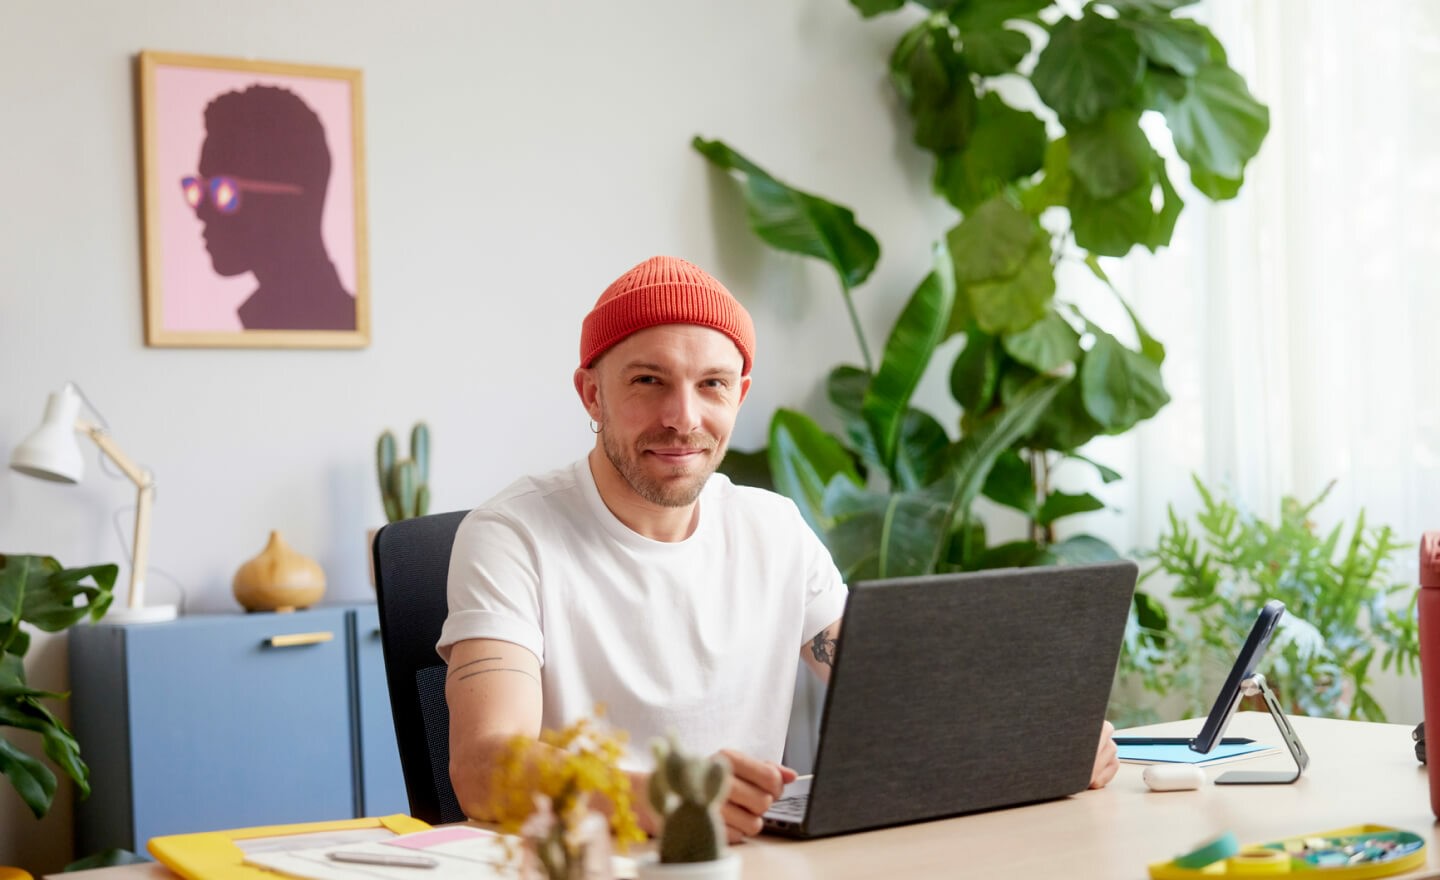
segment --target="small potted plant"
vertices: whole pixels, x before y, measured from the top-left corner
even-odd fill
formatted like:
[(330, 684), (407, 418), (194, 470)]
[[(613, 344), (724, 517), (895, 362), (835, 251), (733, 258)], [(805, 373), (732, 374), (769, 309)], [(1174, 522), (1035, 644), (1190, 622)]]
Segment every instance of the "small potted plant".
[[(518, 833), (523, 841), (522, 876), (528, 880), (610, 880), (614, 877), (611, 860), (611, 833), (619, 850), (645, 839), (630, 803), (630, 779), (619, 764), (623, 752), (624, 733), (607, 733), (584, 717), (562, 731), (543, 730), (539, 742), (554, 748), (536, 751), (534, 740), (523, 736), (515, 737), (495, 777), (493, 810), (504, 832)], [(592, 808), (591, 795), (609, 800), (610, 818)]]
[(652, 746), (656, 759), (648, 790), (648, 798), (661, 823), (656, 855), (638, 862), (638, 880), (738, 880), (740, 873), (739, 856), (726, 850), (726, 834), (719, 812), (731, 782), (731, 768), (723, 757), (699, 757), (686, 755), (673, 735), (669, 741), (657, 740)]
[[(376, 446), (376, 462), (378, 483), (387, 522), (394, 523), (402, 520), (426, 515), (429, 509), (430, 493), (428, 482), (430, 457), (430, 433), (427, 424), (422, 421), (413, 426), (410, 438), (410, 457), (398, 458), (397, 443), (394, 433), (388, 428), (380, 434)], [(374, 542), (378, 529), (367, 529), (367, 545), (372, 587), (374, 583), (373, 554)]]

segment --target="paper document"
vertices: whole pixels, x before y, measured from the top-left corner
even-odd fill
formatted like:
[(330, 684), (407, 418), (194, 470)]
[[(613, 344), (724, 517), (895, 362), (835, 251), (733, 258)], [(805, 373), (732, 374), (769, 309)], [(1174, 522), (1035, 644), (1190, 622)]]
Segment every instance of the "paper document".
[(1255, 742), (1218, 744), (1208, 753), (1194, 752), (1186, 743), (1175, 743), (1117, 744), (1118, 758), (1121, 762), (1143, 764), (1168, 763), (1179, 763), (1202, 766), (1224, 763), (1256, 757), (1278, 751), (1275, 747)]
[[(311, 880), (463, 880), (519, 879), (518, 859), (509, 858), (504, 837), (495, 832), (466, 826), (453, 826), (392, 837), (386, 840), (323, 846), (279, 852), (246, 852), (246, 863), (295, 877)], [(423, 868), (335, 861), (329, 857), (332, 852), (341, 852), (363, 856), (422, 855), (434, 861), (434, 866)]]

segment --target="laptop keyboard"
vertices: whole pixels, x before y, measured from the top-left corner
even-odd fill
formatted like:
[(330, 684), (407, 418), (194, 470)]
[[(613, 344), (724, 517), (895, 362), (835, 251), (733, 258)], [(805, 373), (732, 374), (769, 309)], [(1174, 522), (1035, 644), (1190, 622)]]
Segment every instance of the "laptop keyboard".
[(804, 820), (808, 803), (809, 791), (799, 794), (783, 797), (773, 802), (766, 814), (767, 818), (798, 822)]

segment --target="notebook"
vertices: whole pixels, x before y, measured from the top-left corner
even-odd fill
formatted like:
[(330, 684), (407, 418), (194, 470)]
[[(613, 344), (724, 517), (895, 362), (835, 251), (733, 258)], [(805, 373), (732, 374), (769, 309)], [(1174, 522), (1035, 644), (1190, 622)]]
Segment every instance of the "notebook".
[(1137, 574), (1135, 563), (1121, 561), (1091, 565), (997, 570), (859, 582), (851, 587), (823, 714), (813, 777), (796, 781), (766, 816), (767, 831), (791, 837), (816, 837), (853, 832), (1059, 798), (1086, 789), (1090, 779)]

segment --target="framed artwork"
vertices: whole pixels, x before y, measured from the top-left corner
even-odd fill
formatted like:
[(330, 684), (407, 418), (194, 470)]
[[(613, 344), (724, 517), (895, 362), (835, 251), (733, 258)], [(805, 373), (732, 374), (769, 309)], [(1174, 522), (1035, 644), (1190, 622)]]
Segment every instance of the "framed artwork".
[(360, 70), (144, 51), (139, 56), (141, 168), (144, 227), (144, 300), (146, 345), (169, 347), (265, 347), (360, 348), (369, 345), (370, 333), (363, 148), (362, 83)]

